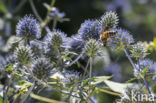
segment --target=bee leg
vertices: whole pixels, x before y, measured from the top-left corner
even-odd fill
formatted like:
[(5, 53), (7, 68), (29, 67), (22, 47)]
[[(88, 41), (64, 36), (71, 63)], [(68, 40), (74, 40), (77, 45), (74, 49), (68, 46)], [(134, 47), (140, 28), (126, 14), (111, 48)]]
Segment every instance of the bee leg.
[(102, 40), (104, 48), (107, 44), (107, 38), (103, 38)]
[(106, 47), (107, 43), (103, 43), (103, 46)]

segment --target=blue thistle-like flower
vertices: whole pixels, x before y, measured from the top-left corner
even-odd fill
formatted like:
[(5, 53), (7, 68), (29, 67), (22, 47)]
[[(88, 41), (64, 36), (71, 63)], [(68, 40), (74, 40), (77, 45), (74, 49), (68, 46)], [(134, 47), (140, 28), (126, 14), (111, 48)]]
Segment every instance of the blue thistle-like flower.
[(42, 53), (43, 51), (44, 53), (44, 45), (35, 41), (31, 41), (30, 44), (30, 48), (31, 48), (33, 53), (37, 55), (41, 55)]
[(156, 73), (156, 63), (149, 59), (139, 59), (138, 62), (137, 67), (138, 65), (139, 71), (143, 70), (149, 66), (149, 67), (148, 71), (152, 73)]
[(69, 42), (70, 50), (75, 52), (78, 53), (82, 52), (82, 48), (83, 49), (85, 45), (85, 41), (80, 37), (81, 36), (77, 34), (73, 36), (72, 35), (72, 40)]
[(50, 13), (50, 17), (55, 18), (62, 18), (66, 15), (65, 14), (64, 12), (60, 12), (58, 8), (54, 8), (56, 9), (54, 10)]
[(31, 16), (25, 16), (25, 17), (21, 19), (18, 23), (16, 27), (16, 35), (19, 37), (21, 37), (28, 41), (31, 40), (40, 38), (41, 34), (40, 27), (39, 23), (35, 20), (37, 19), (35, 19)]
[(64, 78), (63, 80), (62, 78), (62, 82), (69, 83), (74, 83), (79, 81), (81, 77), (80, 73), (79, 72), (69, 71), (63, 71), (64, 73), (63, 72)]
[(44, 58), (39, 58), (41, 59), (36, 60), (34, 64), (32, 66), (32, 71), (35, 77), (37, 77), (39, 79), (44, 79), (48, 78), (48, 77), (51, 73), (52, 68), (53, 70), (53, 65), (52, 64), (48, 59)]
[(118, 23), (118, 17), (116, 13), (111, 11), (107, 12), (101, 17), (100, 23), (101, 23), (104, 30), (107, 30), (112, 28), (116, 28), (116, 27)]
[(54, 30), (54, 31), (49, 33), (45, 39), (46, 39), (46, 44), (49, 45), (54, 46), (52, 47), (59, 48), (61, 46), (65, 45), (66, 41), (67, 36), (66, 38), (67, 35), (65, 33), (58, 30)]
[(145, 47), (145, 46), (142, 42), (138, 42), (138, 43), (131, 46), (132, 47), (130, 51), (131, 53), (131, 57), (133, 57), (137, 59), (138, 58), (143, 58), (147, 56), (148, 55), (147, 50)]
[(139, 76), (139, 72), (141, 72), (145, 70), (147, 68), (149, 69), (145, 72), (148, 73), (156, 73), (156, 63), (149, 59), (139, 59), (137, 64), (136, 65), (136, 66), (138, 70), (134, 70), (134, 76), (138, 77)]
[(81, 26), (78, 32), (79, 35), (80, 33), (81, 38), (84, 40), (94, 39), (98, 40), (102, 32), (102, 27), (98, 22), (97, 20), (85, 20), (85, 22), (81, 24)]
[(14, 52), (14, 56), (16, 61), (23, 65), (25, 65), (29, 63), (33, 60), (34, 54), (33, 55), (31, 48), (29, 46), (25, 46), (21, 45), (23, 46), (18, 46)]
[(134, 40), (132, 36), (132, 35), (129, 34), (129, 32), (123, 29), (122, 29), (118, 28), (120, 29), (115, 29), (113, 30), (117, 32), (115, 37), (114, 38), (110, 38), (110, 40), (108, 44), (109, 44), (114, 48), (123, 48), (130, 45), (130, 44), (134, 42)]

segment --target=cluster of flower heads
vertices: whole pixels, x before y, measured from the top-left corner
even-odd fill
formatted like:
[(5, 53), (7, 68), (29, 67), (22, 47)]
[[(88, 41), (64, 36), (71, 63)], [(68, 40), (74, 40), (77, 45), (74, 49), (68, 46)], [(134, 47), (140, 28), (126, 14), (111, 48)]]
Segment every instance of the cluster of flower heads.
[[(134, 41), (133, 37), (129, 33), (129, 32), (123, 29), (117, 28), (118, 21), (118, 17), (116, 13), (111, 11), (110, 12), (106, 12), (101, 18), (100, 20), (87, 20), (82, 23), (79, 30), (77, 34), (73, 36), (69, 39), (65, 33), (59, 30), (54, 30), (48, 33), (45, 37), (42, 43), (37, 42), (31, 40), (38, 39), (39, 39), (41, 35), (39, 23), (31, 16), (26, 16), (22, 19), (21, 19), (17, 25), (16, 32), (16, 36), (20, 37), (30, 43), (29, 44), (29, 45), (23, 43), (23, 45), (18, 45), (14, 51), (13, 56), (11, 56), (9, 60), (6, 62), (10, 62), (12, 63), (16, 62), (27, 67), (32, 73), (36, 78), (41, 80), (46, 79), (52, 74), (52, 70), (57, 67), (59, 65), (60, 61), (63, 61), (66, 66), (65, 60), (63, 59), (62, 59), (64, 55), (59, 53), (66, 50), (69, 51), (73, 51), (79, 54), (83, 51), (85, 51), (85, 54), (89, 57), (96, 57), (101, 49), (101, 43), (100, 36), (103, 35), (103, 32), (108, 31), (114, 31), (116, 32), (115, 37), (111, 37), (109, 42), (108, 40), (109, 47), (110, 46), (115, 49), (119, 48), (123, 49), (124, 48), (131, 47), (132, 49), (130, 52), (132, 57), (142, 58), (140, 59), (139, 59), (136, 65), (137, 69), (133, 74), (137, 77), (139, 74), (139, 72), (143, 71), (148, 68), (149, 69), (145, 72), (156, 73), (156, 63), (152, 61), (149, 59), (143, 59), (146, 55), (146, 51), (143, 46), (139, 44), (140, 43), (130, 46)], [(66, 71), (64, 67), (61, 68), (63, 69), (58, 72), (61, 76), (61, 81), (67, 83), (74, 83), (78, 82), (81, 78), (80, 73), (71, 71)], [(58, 9), (57, 9), (50, 13), (50, 16), (56, 18), (62, 18), (66, 15), (64, 13), (60, 13)], [(116, 65), (113, 65), (113, 69), (108, 71), (113, 74), (119, 74), (120, 70), (112, 70), (117, 67)], [(60, 59), (55, 59), (59, 57), (60, 55)], [(58, 65), (56, 66), (54, 65), (58, 63)], [(27, 65), (31, 64), (31, 66)], [(121, 78), (120, 76), (117, 78)], [(61, 57), (62, 60), (60, 60)], [(13, 61), (10, 60), (12, 59)]]
[(91, 39), (94, 39), (99, 42), (99, 41), (104, 42), (100, 40), (100, 36), (102, 35), (102, 32), (110, 31), (114, 31), (116, 32), (115, 36), (108, 38), (107, 38), (107, 36), (105, 37), (109, 40), (107, 40), (108, 43), (110, 47), (111, 45), (111, 47), (116, 49), (117, 48), (123, 48), (130, 45), (130, 44), (134, 42), (134, 40), (132, 36), (132, 35), (129, 34), (129, 32), (123, 29), (119, 28), (117, 28), (118, 21), (118, 17), (116, 13), (111, 11), (110, 12), (106, 12), (101, 18), (100, 20), (87, 20), (83, 23), (82, 23), (78, 32), (78, 33), (81, 37), (83, 40), (87, 41)]

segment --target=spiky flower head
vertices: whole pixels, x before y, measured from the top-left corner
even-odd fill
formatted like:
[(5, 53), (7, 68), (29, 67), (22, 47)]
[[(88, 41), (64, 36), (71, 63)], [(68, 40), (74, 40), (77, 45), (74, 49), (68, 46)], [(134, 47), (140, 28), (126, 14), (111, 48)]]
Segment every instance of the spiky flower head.
[(109, 30), (107, 29), (115, 28), (117, 26), (118, 22), (118, 17), (116, 13), (112, 11), (108, 11), (110, 12), (106, 12), (101, 18), (100, 23), (101, 23), (104, 30)]
[(98, 40), (102, 32), (102, 28), (100, 24), (99, 24), (97, 20), (85, 20), (85, 22), (81, 24), (80, 28), (78, 32), (79, 35), (80, 33), (81, 38), (84, 40), (94, 39)]
[(147, 56), (148, 55), (147, 50), (144, 46), (145, 45), (140, 42), (139, 42), (136, 44), (132, 45), (132, 47), (130, 51), (131, 52), (131, 56), (137, 59), (138, 58), (143, 58)]
[(30, 48), (31, 48), (33, 53), (37, 55), (41, 55), (42, 52), (44, 52), (44, 48), (43, 50), (44, 46), (44, 45), (35, 41), (31, 41), (30, 44)]
[(54, 31), (49, 33), (47, 37), (47, 42), (46, 40), (47, 44), (46, 42), (47, 45), (51, 45), (56, 48), (60, 47), (62, 44), (63, 46), (66, 41), (66, 34), (65, 33), (58, 30), (54, 30)]
[(40, 27), (39, 23), (35, 20), (37, 19), (35, 19), (31, 16), (25, 16), (25, 17), (21, 19), (18, 23), (16, 27), (16, 35), (19, 37), (21, 37), (28, 41), (31, 40), (40, 38), (41, 34)]
[(75, 83), (79, 81), (81, 77), (80, 73), (79, 72), (71, 71), (63, 71), (64, 73), (63, 72), (64, 76), (64, 79), (63, 77), (62, 82), (69, 83)]
[(40, 59), (36, 60), (32, 66), (32, 71), (35, 77), (39, 79), (43, 79), (41, 80), (48, 78), (48, 77), (51, 73), (52, 68), (53, 70), (53, 65), (52, 64), (48, 59), (44, 58), (38, 58)]
[(70, 50), (76, 52), (77, 53), (81, 53), (85, 45), (85, 41), (81, 39), (83, 38), (79, 37), (81, 36), (77, 34), (73, 36), (72, 35), (72, 40), (69, 42)]
[(14, 52), (14, 56), (16, 61), (23, 65), (25, 65), (31, 62), (34, 56), (30, 47), (28, 46), (19, 45)]
[(114, 38), (110, 38), (110, 42), (109, 43), (113, 48), (114, 49), (121, 49), (125, 47), (127, 47), (132, 43), (134, 42), (133, 36), (127, 31), (123, 29), (119, 28), (120, 29), (114, 29), (112, 30), (116, 31), (116, 36)]
[(134, 72), (134, 76), (138, 77), (139, 76), (141, 75), (138, 73), (144, 73), (145, 71), (146, 75), (148, 73), (156, 73), (156, 63), (149, 59), (139, 59), (137, 64), (136, 65), (136, 66), (138, 70), (135, 70)]
[(87, 56), (91, 57), (96, 56), (97, 56), (97, 54), (100, 48), (99, 44), (95, 39), (91, 39), (86, 43), (86, 47), (85, 48)]

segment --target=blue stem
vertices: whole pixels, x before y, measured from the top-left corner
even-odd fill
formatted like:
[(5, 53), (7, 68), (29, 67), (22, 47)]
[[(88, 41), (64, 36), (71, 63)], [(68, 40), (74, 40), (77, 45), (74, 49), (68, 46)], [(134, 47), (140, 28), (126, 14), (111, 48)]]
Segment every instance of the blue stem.
[[(129, 60), (135, 70), (136, 68), (137, 72), (139, 70), (135, 65), (133, 61), (128, 53), (126, 49), (124, 49), (124, 51)], [(145, 78), (143, 78), (145, 85), (150, 95), (152, 94), (148, 84)], [(154, 103), (154, 101), (151, 102)]]

